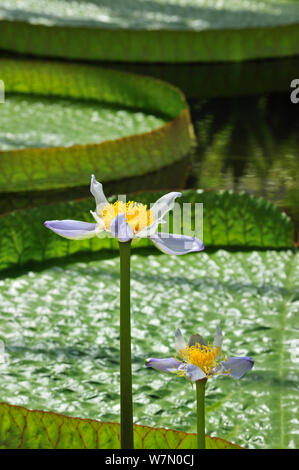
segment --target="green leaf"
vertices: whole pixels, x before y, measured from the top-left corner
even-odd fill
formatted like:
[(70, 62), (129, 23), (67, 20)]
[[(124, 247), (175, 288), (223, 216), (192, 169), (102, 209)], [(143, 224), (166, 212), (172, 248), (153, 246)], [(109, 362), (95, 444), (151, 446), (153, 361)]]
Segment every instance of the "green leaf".
[[(203, 240), (206, 247), (227, 247), (248, 249), (248, 247), (269, 248), (282, 248), (293, 247), (292, 234), (293, 230), (291, 220), (276, 206), (263, 198), (256, 198), (245, 193), (240, 194), (231, 192), (199, 191), (183, 191), (183, 196), (177, 200), (180, 204), (192, 202), (193, 226), (194, 222), (194, 203), (203, 202)], [(22, 265), (31, 261), (44, 262), (48, 260), (72, 255), (79, 252), (95, 252), (107, 249), (118, 249), (117, 242), (112, 238), (95, 238), (79, 241), (72, 241), (60, 237), (44, 227), (44, 220), (71, 219), (93, 221), (89, 211), (94, 209), (94, 198), (90, 198), (79, 201), (55, 204), (32, 209), (16, 211), (0, 217), (0, 270), (15, 265)], [(148, 204), (155, 201), (165, 193), (146, 193), (138, 195), (128, 195), (128, 200), (135, 198), (139, 201)], [(135, 247), (151, 247), (156, 251), (149, 239), (141, 239)], [(172, 233), (172, 216), (168, 227)], [(109, 201), (114, 202), (115, 197), (111, 197)]]
[[(113, 139), (100, 137), (98, 142), (94, 142), (94, 138), (90, 137), (90, 143), (78, 142), (75, 129), (67, 131), (64, 124), (57, 146), (43, 147), (51, 136), (44, 121), (44, 131), (40, 130), (41, 136), (33, 136), (37, 141), (33, 148), (22, 148), (11, 150), (0, 150), (0, 192), (9, 192), (66, 188), (85, 185), (92, 173), (100, 175), (102, 182), (121, 179), (155, 171), (179, 160), (189, 152), (193, 141), (193, 133), (188, 108), (182, 93), (173, 86), (156, 79), (89, 65), (40, 61), (0, 59), (0, 79), (4, 81), (8, 100), (13, 92), (12, 102), (2, 114), (4, 137), (13, 133), (15, 127), (19, 125), (21, 145), (26, 147), (33, 128), (38, 129), (41, 124), (32, 126), (32, 119), (39, 121), (49, 119), (52, 126), (59, 132), (59, 119), (68, 121), (70, 126), (75, 117), (64, 119), (66, 113), (72, 108), (77, 109), (78, 116), (77, 120), (84, 119), (81, 113), (93, 114), (91, 108), (114, 113), (121, 110), (122, 114), (116, 116), (114, 122), (109, 118)], [(126, 126), (121, 126), (121, 120), (128, 120), (128, 115), (133, 116), (136, 129), (126, 130)], [(24, 114), (19, 123), (14, 107)], [(140, 120), (147, 121), (147, 126), (139, 128)], [(68, 103), (67, 110), (63, 110), (65, 99)], [(21, 138), (22, 133), (26, 136), (24, 145)], [(56, 119), (55, 105), (60, 118)], [(31, 106), (26, 106), (26, 99), (30, 102)], [(11, 119), (7, 114), (11, 109)], [(66, 146), (73, 141), (75, 145)]]
[[(184, 191), (182, 197), (176, 200), (180, 204), (191, 203), (192, 227), (194, 226), (195, 208), (195, 203), (203, 203), (203, 241), (207, 247), (239, 247), (247, 248), (251, 247), (268, 248), (284, 248), (293, 246), (293, 228), (291, 219), (274, 204), (263, 198), (257, 198), (244, 192), (240, 193), (229, 191), (217, 191), (188, 190)], [(149, 194), (140, 195), (138, 198), (141, 202), (148, 203), (162, 196), (162, 192), (151, 195)], [(170, 219), (170, 227), (172, 227), (171, 217)]]
[(70, 13), (66, 0), (58, 2), (54, 0), (43, 2), (31, 0), (26, 9), (13, 0), (0, 0), (1, 17), (0, 28), (0, 39), (1, 49), (42, 56), (61, 57), (72, 59), (97, 60), (105, 60), (123, 62), (194, 62), (237, 61), (269, 57), (281, 57), (299, 54), (298, 39), (299, 6), (296, 1), (267, 0), (267, 1), (226, 0), (224, 7), (216, 1), (211, 0), (182, 2), (177, 0), (164, 4), (161, 0), (141, 1), (132, 2), (123, 0), (106, 3), (100, 2), (92, 2), (87, 9), (83, 0), (75, 3)]
[[(120, 445), (120, 427), (118, 423), (103, 423), (95, 420), (75, 418), (55, 413), (36, 410), (30, 410), (23, 407), (11, 405), (6, 403), (0, 403), (0, 449), (14, 449), (18, 448), (27, 449), (118, 449)], [(134, 424), (134, 441), (136, 449), (196, 449), (196, 435), (163, 428), (153, 428)], [(206, 449), (241, 449), (241, 447), (219, 438), (206, 436)]]

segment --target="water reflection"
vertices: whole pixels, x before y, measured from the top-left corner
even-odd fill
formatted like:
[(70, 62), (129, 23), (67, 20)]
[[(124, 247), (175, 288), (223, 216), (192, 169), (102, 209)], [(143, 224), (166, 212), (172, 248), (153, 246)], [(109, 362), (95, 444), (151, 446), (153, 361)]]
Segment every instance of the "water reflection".
[(299, 121), (298, 117), (299, 107), (291, 103), (289, 93), (273, 93), (260, 95), (191, 100), (190, 105), (197, 138), (197, 145), (192, 168), (193, 182), (190, 184), (207, 189), (232, 189), (236, 191), (246, 191), (258, 196), (262, 196), (275, 202), (290, 214), (298, 224), (299, 220), (298, 204), (299, 200), (298, 183), (299, 153)]

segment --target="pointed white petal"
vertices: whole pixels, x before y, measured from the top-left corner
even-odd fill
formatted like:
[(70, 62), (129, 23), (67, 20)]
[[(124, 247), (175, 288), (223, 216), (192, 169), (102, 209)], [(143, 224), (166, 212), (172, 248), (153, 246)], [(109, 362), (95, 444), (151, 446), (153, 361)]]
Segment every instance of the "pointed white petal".
[(175, 344), (176, 352), (179, 354), (183, 349), (185, 352), (186, 347), (186, 343), (180, 329), (178, 327), (175, 332)]
[(173, 209), (175, 201), (176, 198), (181, 196), (181, 192), (171, 192), (167, 194), (158, 199), (151, 208), (151, 210), (155, 216), (155, 220), (160, 219), (162, 219), (166, 213)]
[(96, 201), (96, 211), (99, 215), (103, 209), (108, 203), (103, 191), (103, 187), (101, 183), (100, 183), (96, 180), (94, 175), (91, 176), (91, 181), (90, 190)]
[(71, 220), (55, 220), (51, 221), (45, 221), (44, 225), (62, 237), (74, 240), (87, 239), (96, 236), (99, 231), (97, 224), (94, 224), (81, 221)]
[(217, 326), (216, 329), (216, 331), (213, 343), (213, 348), (215, 349), (217, 346), (219, 349), (220, 354), (222, 349), (223, 335), (219, 326)]
[(204, 248), (202, 241), (194, 237), (187, 236), (176, 234), (168, 234), (159, 232), (149, 237), (155, 245), (162, 251), (167, 254), (174, 255), (181, 255), (186, 254), (192, 252), (202, 251)]
[(162, 222), (159, 220), (155, 220), (150, 226), (146, 227), (142, 230), (134, 235), (136, 239), (137, 238), (147, 238), (155, 234), (158, 228), (159, 224), (164, 222), (163, 220)]
[(165, 358), (161, 359), (154, 358), (150, 358), (145, 361), (145, 365), (163, 372), (176, 372), (181, 364), (183, 364), (179, 361), (178, 361), (173, 357), (169, 358)]

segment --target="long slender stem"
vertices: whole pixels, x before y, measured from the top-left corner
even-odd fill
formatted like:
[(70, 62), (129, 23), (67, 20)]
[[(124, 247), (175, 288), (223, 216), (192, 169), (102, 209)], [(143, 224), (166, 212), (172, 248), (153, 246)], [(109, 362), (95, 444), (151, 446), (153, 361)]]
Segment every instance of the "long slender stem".
[(121, 449), (134, 449), (133, 430), (133, 416), (132, 393), (131, 349), (131, 335), (130, 312), (130, 263), (131, 241), (126, 242), (119, 242), (120, 254), (120, 380), (121, 434)]
[(205, 390), (206, 380), (200, 380), (196, 382), (197, 405), (197, 449), (205, 449)]

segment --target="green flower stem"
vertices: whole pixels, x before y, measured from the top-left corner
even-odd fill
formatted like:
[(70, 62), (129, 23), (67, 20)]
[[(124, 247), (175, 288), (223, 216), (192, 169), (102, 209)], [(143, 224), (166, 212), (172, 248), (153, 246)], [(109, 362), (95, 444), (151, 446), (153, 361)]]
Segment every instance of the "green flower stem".
[(131, 336), (130, 313), (130, 263), (131, 241), (126, 242), (119, 242), (120, 256), (120, 390), (121, 426), (121, 449), (134, 449), (133, 431), (133, 416), (132, 393), (131, 349)]
[(205, 393), (206, 379), (196, 381), (197, 406), (197, 449), (205, 449)]

